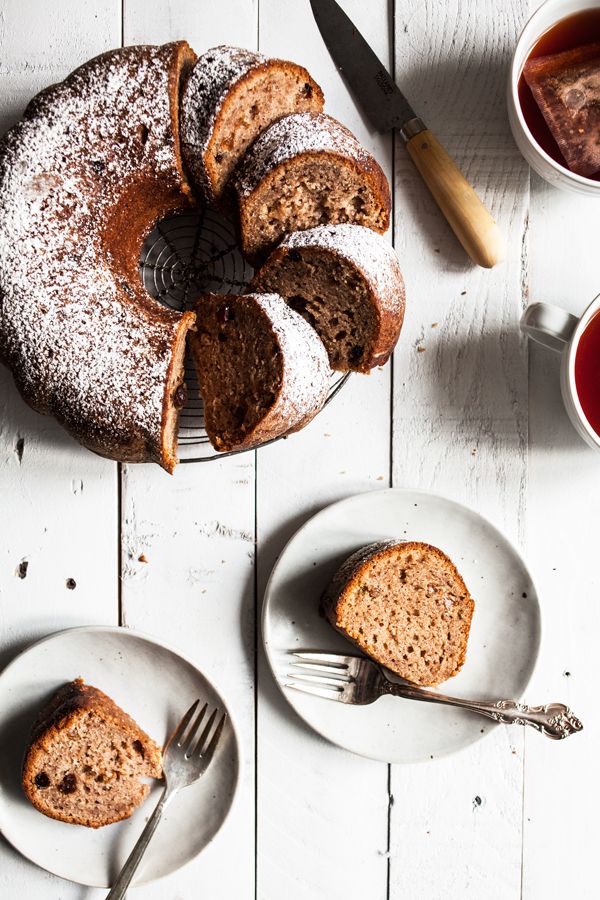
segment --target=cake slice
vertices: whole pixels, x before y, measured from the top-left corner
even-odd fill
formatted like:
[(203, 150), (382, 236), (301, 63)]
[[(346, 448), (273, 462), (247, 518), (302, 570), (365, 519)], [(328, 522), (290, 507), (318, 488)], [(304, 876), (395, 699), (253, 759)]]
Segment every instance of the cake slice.
[(457, 674), (464, 663), (474, 603), (463, 580), (453, 563), (441, 550), (426, 543), (386, 541), (373, 544), (361, 549), (348, 558), (336, 574), (322, 597), (322, 612), (335, 628), (371, 657), (406, 680), (418, 685), (436, 685)]
[(150, 790), (149, 785), (140, 781), (142, 777), (162, 778), (161, 750), (121, 708), (99, 689), (85, 684), (81, 678), (62, 686), (42, 709), (33, 727), (23, 765), (22, 782), (25, 793), (35, 808), (47, 816), (65, 822), (96, 828), (125, 819), (143, 802)]
[(264, 131), (246, 153), (233, 180), (238, 202), (242, 250), (250, 260), (259, 261), (288, 233), (311, 228), (318, 225), (351, 222), (363, 225), (383, 234), (388, 229), (391, 205), (389, 185), (381, 168), (374, 158), (358, 141), (350, 131), (333, 118), (322, 113), (303, 113), (283, 117)]
[(211, 294), (203, 295), (196, 304), (197, 332), (191, 333), (189, 343), (198, 373), (200, 392), (204, 402), (205, 428), (212, 444), (219, 452), (246, 449), (300, 429), (310, 421), (322, 407), (327, 396), (331, 373), (324, 347), (315, 331), (276, 294), (253, 294), (240, 296)]
[(187, 82), (182, 98), (181, 138), (184, 157), (197, 189), (207, 203), (212, 204), (221, 198), (231, 174), (248, 147), (262, 131), (282, 116), (296, 112), (321, 111), (324, 103), (322, 91), (304, 67), (288, 61), (268, 58), (256, 52), (231, 46), (220, 46), (211, 49), (199, 58)]
[(387, 362), (394, 349), (402, 327), (405, 304), (404, 282), (396, 254), (387, 241), (375, 232), (362, 225), (346, 224), (324, 225), (291, 234), (276, 248), (255, 276), (253, 284), (259, 290), (277, 292), (315, 328), (326, 348), (332, 370), (366, 372)]

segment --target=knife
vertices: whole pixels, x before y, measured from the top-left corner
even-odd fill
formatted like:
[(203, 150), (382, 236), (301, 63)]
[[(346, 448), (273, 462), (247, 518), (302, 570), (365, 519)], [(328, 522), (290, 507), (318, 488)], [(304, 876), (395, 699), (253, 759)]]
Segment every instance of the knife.
[(504, 240), (493, 218), (451, 157), (415, 112), (374, 52), (335, 0), (310, 0), (314, 17), (334, 63), (347, 82), (369, 119), (378, 131), (383, 132), (396, 129), (404, 141), (407, 151), (432, 195), (464, 249), (474, 262), (485, 268), (491, 268), (503, 259), (505, 254)]

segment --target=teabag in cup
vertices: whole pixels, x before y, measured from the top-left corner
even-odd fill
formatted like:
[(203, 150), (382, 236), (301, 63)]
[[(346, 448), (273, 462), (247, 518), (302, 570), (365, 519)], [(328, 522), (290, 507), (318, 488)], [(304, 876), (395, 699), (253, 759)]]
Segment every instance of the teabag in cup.
[(524, 64), (523, 75), (561, 151), (570, 170), (584, 177), (591, 177), (600, 171), (600, 41), (555, 54), (530, 59)]

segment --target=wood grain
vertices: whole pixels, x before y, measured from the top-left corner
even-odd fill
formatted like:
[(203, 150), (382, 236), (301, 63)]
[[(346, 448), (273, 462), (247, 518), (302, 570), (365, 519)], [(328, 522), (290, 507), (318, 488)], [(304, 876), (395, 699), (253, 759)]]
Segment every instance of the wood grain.
[[(597, 523), (600, 512), (599, 456), (578, 437), (567, 417), (560, 398), (559, 355), (530, 344), (529, 415), (529, 473), (527, 499), (527, 544), (529, 561), (543, 600), (543, 642), (539, 665), (531, 688), (532, 696), (563, 699), (584, 722), (584, 733), (553, 748), (527, 734), (524, 809), (523, 900), (567, 896), (591, 900), (597, 895), (593, 856), (589, 851), (600, 802), (600, 777), (596, 753), (600, 738), (600, 718), (597, 711), (597, 665), (596, 636), (600, 630), (600, 578), (595, 561), (597, 557)], [(579, 316), (600, 290), (597, 261), (597, 204), (556, 191), (532, 175), (530, 222), (529, 299), (554, 303)]]
[[(171, 478), (154, 466), (123, 466), (122, 495), (122, 624), (156, 635), (182, 651), (215, 683), (230, 705), (242, 738), (243, 777), (237, 804), (218, 839), (176, 877), (178, 900), (196, 900), (199, 884), (207, 885), (212, 900), (253, 900), (255, 859), (254, 668), (255, 601), (254, 586), (255, 545), (254, 454), (246, 454), (214, 463), (182, 464)], [(234, 41), (253, 47), (257, 32), (256, 3), (223, 2), (209, 14), (200, 15), (197, 3), (127, 0), (123, 25), (125, 43), (164, 42), (185, 37), (199, 55), (211, 46)], [(140, 889), (140, 900), (163, 900), (164, 888), (160, 882)], [(231, 865), (231, 847), (235, 847), (235, 865)]]
[[(327, 110), (352, 128), (394, 176), (395, 242), (407, 282), (407, 317), (393, 365), (366, 377), (353, 377), (344, 391), (304, 432), (268, 448), (214, 464), (183, 465), (172, 479), (149, 466), (119, 468), (77, 447), (52, 420), (32, 413), (19, 398), (6, 371), (0, 371), (0, 666), (31, 640), (68, 625), (122, 622), (166, 639), (200, 665), (229, 699), (243, 737), (244, 776), (240, 802), (223, 832), (198, 860), (163, 882), (135, 890), (139, 900), (231, 900), (315, 900), (401, 900), (534, 900), (565, 895), (590, 900), (597, 895), (593, 853), (589, 851), (600, 795), (596, 750), (600, 726), (595, 700), (595, 634), (600, 626), (595, 542), (600, 503), (599, 458), (579, 441), (561, 408), (557, 358), (520, 340), (517, 322), (527, 298), (551, 301), (579, 313), (597, 292), (597, 206), (532, 180), (508, 133), (504, 100), (507, 62), (525, 18), (538, 1), (381, 0), (341, 2), (384, 61), (395, 67), (398, 82), (478, 192), (508, 239), (506, 262), (490, 272), (471, 266), (401, 145), (371, 133), (330, 60), (306, 4), (286, 0), (222, 0), (217, 5), (184, 0), (66, 0), (5, 0), (0, 9), (0, 130), (12, 124), (33, 94), (97, 53), (119, 44), (187, 39), (198, 52), (224, 41), (287, 56), (307, 65), (326, 91)], [(314, 511), (345, 495), (388, 485), (392, 473), (394, 485), (434, 489), (476, 507), (525, 548), (543, 603), (544, 640), (530, 698), (568, 701), (584, 722), (584, 733), (559, 745), (506, 727), (458, 756), (423, 766), (391, 768), (346, 754), (313, 735), (294, 716), (275, 687), (262, 655), (257, 619), (266, 579), (287, 539)], [(0, 840), (0, 897), (98, 900), (106, 894), (58, 880), (31, 865)]]
[[(404, 338), (395, 355), (393, 464), (394, 485), (432, 489), (475, 507), (519, 542), (523, 534), (527, 459), (527, 375), (525, 347), (517, 332), (522, 292), (522, 255), (528, 203), (528, 172), (509, 135), (504, 108), (504, 76), (509, 53), (526, 15), (521, 2), (497, 4), (488, 0), (477, 5), (429, 0), (419, 6), (399, 0), (396, 5), (396, 78), (482, 198), (508, 239), (506, 262), (490, 271), (472, 267), (400, 146), (396, 158), (396, 246), (405, 271), (409, 299)], [(514, 900), (520, 895), (523, 758), (523, 734), (502, 728), (473, 748), (429, 766), (394, 768), (392, 776), (391, 898), (409, 895), (416, 900), (437, 900), (443, 898)], [(477, 605), (477, 584), (469, 586)]]
[[(311, 900), (318, 897), (340, 900), (362, 897), (384, 900), (387, 890), (388, 766), (351, 756), (318, 738), (297, 720), (275, 686), (261, 651), (259, 686), (257, 780), (258, 822), (257, 896), (263, 900)], [(269, 574), (287, 539), (312, 513), (336, 499), (359, 491), (388, 486), (390, 455), (390, 367), (368, 376), (353, 376), (339, 396), (303, 432), (259, 452), (257, 466), (258, 581), (261, 597)], [(323, 45), (308, 4), (278, 0), (260, 0), (260, 48), (263, 52), (293, 59), (307, 66), (326, 94), (326, 111), (354, 130), (391, 175), (391, 140), (372, 134), (358, 112)], [(388, 4), (383, 0), (367, 4), (353, 0), (342, 5), (386, 62), (390, 59)]]
[[(20, 400), (9, 372), (0, 366), (0, 668), (29, 643), (55, 631), (82, 624), (117, 624), (118, 611), (118, 543), (117, 466), (82, 449), (50, 418), (37, 415)], [(27, 101), (43, 86), (63, 78), (77, 65), (120, 42), (120, 25), (116, 9), (102, 0), (82, 4), (74, 0), (62, 0), (58, 7), (20, 0), (8, 0), (0, 11), (0, 129), (4, 129), (18, 119)], [(80, 899), (82, 890), (42, 871), (16, 853), (2, 840), (0, 844), (0, 895), (4, 897), (58, 897), (67, 900)], [(32, 719), (38, 710), (28, 711), (26, 697), (23, 706)], [(65, 673), (66, 678), (78, 677), (79, 672)]]

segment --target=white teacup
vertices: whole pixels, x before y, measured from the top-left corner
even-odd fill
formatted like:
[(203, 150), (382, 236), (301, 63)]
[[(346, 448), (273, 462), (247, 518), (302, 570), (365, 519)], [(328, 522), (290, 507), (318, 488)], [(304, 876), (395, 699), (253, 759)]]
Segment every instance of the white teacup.
[(540, 302), (531, 304), (525, 311), (521, 319), (521, 330), (538, 343), (562, 354), (560, 383), (564, 405), (571, 421), (577, 431), (590, 447), (600, 450), (600, 437), (594, 430), (588, 421), (581, 405), (576, 388), (575, 373), (575, 363), (579, 342), (591, 319), (600, 309), (600, 295), (598, 295), (579, 318), (556, 306)]
[(600, 0), (546, 0), (530, 18), (522, 32), (516, 47), (510, 68), (507, 95), (508, 114), (510, 126), (517, 145), (528, 163), (545, 180), (556, 187), (576, 192), (580, 195), (600, 198), (600, 182), (577, 174), (558, 163), (541, 148), (530, 131), (520, 105), (518, 93), (518, 85), (523, 67), (532, 48), (546, 31), (562, 19), (581, 11), (598, 7)]

